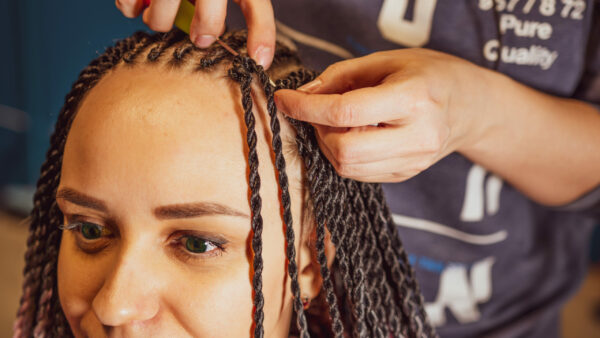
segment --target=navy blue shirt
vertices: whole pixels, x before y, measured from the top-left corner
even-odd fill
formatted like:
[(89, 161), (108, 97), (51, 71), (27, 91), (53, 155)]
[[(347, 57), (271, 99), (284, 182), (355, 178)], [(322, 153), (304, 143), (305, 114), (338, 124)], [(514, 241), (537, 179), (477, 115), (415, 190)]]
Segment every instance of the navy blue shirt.
[[(559, 333), (559, 312), (564, 303), (577, 289), (586, 271), (590, 231), (597, 218), (600, 190), (595, 190), (575, 203), (560, 209), (543, 207), (533, 202), (500, 178), (455, 152), (407, 182), (384, 185), (387, 199), (422, 288), (429, 316), (442, 337), (557, 337)], [(600, 103), (600, 1), (583, 0), (274, 0), (273, 4), (277, 20), (278, 36), (295, 44), (304, 63), (318, 71), (337, 61), (377, 51), (407, 47), (425, 47), (449, 53), (505, 74), (518, 81), (549, 94), (580, 99), (596, 104)], [(231, 3), (230, 27), (240, 27), (241, 16)]]

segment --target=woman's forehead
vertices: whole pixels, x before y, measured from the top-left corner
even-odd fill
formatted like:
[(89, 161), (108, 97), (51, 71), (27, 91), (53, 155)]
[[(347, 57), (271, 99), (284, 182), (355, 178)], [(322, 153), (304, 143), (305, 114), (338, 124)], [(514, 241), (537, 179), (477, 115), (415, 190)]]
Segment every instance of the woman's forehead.
[[(244, 123), (239, 86), (215, 72), (206, 74), (164, 70), (161, 66), (140, 65), (132, 68), (121, 67), (104, 77), (83, 101), (68, 137), (64, 155), (61, 185), (75, 185), (108, 199), (127, 190), (128, 199), (136, 199), (142, 196), (155, 196), (164, 200), (152, 202), (165, 204), (185, 202), (180, 199), (195, 200), (198, 194), (210, 194), (213, 198), (227, 200), (233, 195), (240, 197), (240, 203), (247, 204), (246, 129)], [(269, 146), (263, 135), (259, 140), (259, 154), (263, 154), (262, 166), (270, 166)], [(257, 134), (265, 134), (258, 117)], [(274, 179), (263, 177), (268, 185), (276, 186)]]

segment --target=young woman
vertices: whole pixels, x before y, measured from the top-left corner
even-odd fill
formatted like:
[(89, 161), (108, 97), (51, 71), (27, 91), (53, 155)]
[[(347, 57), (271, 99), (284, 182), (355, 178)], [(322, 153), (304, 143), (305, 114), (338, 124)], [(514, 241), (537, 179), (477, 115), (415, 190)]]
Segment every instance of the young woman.
[(237, 57), (216, 43), (206, 50), (196, 49), (185, 35), (175, 30), (167, 34), (150, 35), (139, 33), (116, 44), (84, 69), (65, 100), (38, 183), (27, 253), (23, 294), (14, 336), (56, 336), (99, 337), (104, 336), (285, 337), (296, 332), (301, 336), (423, 337), (436, 336), (425, 315), (421, 294), (394, 226), (380, 186), (341, 178), (320, 151), (311, 125), (278, 117), (272, 96), (276, 89), (297, 88), (317, 75), (303, 68), (292, 51), (279, 45), (269, 74), (244, 54), (245, 32), (228, 33), (222, 40), (241, 54)]

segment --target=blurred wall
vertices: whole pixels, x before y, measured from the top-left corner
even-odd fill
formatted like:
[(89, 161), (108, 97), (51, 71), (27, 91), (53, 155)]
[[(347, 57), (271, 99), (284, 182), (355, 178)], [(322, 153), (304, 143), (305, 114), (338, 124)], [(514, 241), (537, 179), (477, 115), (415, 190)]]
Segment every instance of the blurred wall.
[(10, 183), (35, 183), (48, 146), (48, 140), (64, 98), (78, 74), (91, 60), (116, 40), (130, 35), (135, 30), (146, 29), (140, 19), (131, 20), (122, 16), (115, 6), (114, 1), (84, 1), (66, 0), (62, 1), (0, 0), (0, 40), (3, 46), (0, 58), (0, 186)]

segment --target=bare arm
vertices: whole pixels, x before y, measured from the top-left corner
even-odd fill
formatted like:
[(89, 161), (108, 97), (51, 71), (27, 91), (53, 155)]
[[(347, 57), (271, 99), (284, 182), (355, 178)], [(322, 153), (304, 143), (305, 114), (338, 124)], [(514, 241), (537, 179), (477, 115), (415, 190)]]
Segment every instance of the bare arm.
[(407, 49), (376, 53), (365, 57), (341, 62), (330, 67), (313, 82), (298, 91), (284, 90), (276, 92), (276, 101), (279, 108), (289, 116), (315, 124), (321, 149), (341, 175), (363, 181), (376, 182), (398, 182), (411, 178), (452, 152), (457, 151), (505, 179), (535, 201), (548, 205), (562, 205), (577, 198), (600, 184), (600, 115), (594, 107), (582, 102), (550, 96), (518, 83), (499, 73), (482, 68), (459, 58), (426, 49)]
[(500, 175), (532, 199), (543, 204), (552, 205), (566, 204), (594, 188), (600, 184), (600, 112), (590, 104), (574, 100), (555, 97), (534, 90), (495, 72), (485, 71), (487, 85), (493, 94), (487, 107), (482, 107), (482, 113), (491, 118), (484, 122), (483, 132), (478, 139), (458, 149), (465, 156)]

